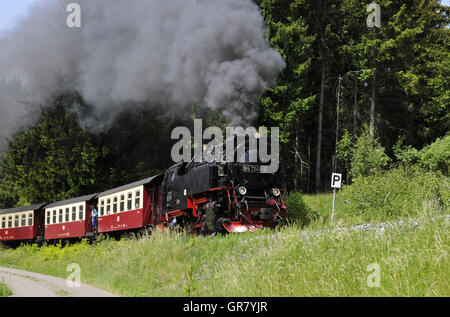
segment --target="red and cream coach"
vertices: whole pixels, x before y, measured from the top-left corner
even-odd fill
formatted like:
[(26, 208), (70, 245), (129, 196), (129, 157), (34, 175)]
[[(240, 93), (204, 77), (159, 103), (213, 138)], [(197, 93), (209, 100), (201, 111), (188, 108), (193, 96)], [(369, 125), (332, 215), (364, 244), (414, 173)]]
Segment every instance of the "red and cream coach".
[(52, 203), (45, 206), (45, 240), (62, 239), (88, 237), (93, 236), (94, 232), (92, 222), (91, 213), (95, 200), (94, 200), (97, 194), (88, 195), (63, 201)]
[(101, 233), (115, 231), (127, 230), (145, 227), (155, 225), (158, 217), (160, 218), (161, 212), (160, 208), (161, 196), (161, 188), (160, 181), (162, 175), (151, 177), (143, 180), (106, 191), (97, 196), (98, 206), (98, 232)]
[(0, 211), (0, 241), (10, 241), (33, 240), (39, 241), (43, 239), (43, 221), (40, 211), (44, 204), (37, 204), (37, 205), (1, 210)]

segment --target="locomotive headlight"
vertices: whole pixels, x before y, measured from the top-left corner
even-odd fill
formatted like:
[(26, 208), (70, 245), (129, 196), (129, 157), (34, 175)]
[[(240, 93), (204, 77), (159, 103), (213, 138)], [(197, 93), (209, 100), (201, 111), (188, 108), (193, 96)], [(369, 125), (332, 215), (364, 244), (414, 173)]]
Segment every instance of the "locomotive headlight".
[(273, 188), (272, 190), (272, 194), (276, 197), (280, 196), (281, 193), (279, 189), (277, 188)]
[(247, 193), (247, 189), (246, 188), (242, 186), (243, 187), (239, 187), (238, 190), (241, 195), (245, 195)]
[(222, 166), (218, 166), (218, 176), (221, 177), (225, 176), (225, 174), (224, 167)]

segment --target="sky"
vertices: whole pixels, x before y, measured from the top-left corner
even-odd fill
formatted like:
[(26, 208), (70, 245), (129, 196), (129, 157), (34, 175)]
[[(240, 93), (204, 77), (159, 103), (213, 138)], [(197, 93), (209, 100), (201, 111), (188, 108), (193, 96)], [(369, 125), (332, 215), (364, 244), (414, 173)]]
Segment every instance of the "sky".
[(26, 15), (29, 11), (31, 5), (43, 0), (0, 0), (0, 34), (12, 27), (19, 21), (21, 16)]
[[(13, 27), (20, 19), (20, 17), (25, 15), (29, 12), (30, 8), (33, 4), (44, 0), (0, 0), (0, 33), (2, 33)], [(442, 0), (442, 4), (449, 6), (450, 4), (450, 0)]]

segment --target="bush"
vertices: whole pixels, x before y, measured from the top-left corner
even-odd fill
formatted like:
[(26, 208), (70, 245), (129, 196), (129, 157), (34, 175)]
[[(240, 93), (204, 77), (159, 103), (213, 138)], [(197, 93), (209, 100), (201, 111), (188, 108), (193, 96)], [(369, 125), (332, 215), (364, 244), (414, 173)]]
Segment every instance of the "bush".
[(408, 168), (401, 167), (385, 172), (378, 172), (374, 175), (357, 178), (351, 186), (344, 186), (342, 193), (343, 199), (350, 202), (346, 207), (346, 212), (355, 215), (361, 216), (362, 220), (372, 221), (375, 220), (389, 220), (401, 217), (414, 217), (419, 215), (425, 211), (435, 214), (444, 214), (449, 212), (450, 195), (449, 186), (449, 179), (442, 174), (422, 169), (416, 166)]
[(403, 139), (399, 139), (393, 149), (396, 158), (400, 164), (406, 167), (415, 164), (432, 171), (438, 171), (447, 177), (450, 167), (450, 135), (445, 137), (436, 139), (432, 144), (426, 146), (420, 151), (410, 146), (403, 146)]
[(317, 211), (312, 210), (304, 201), (302, 194), (293, 192), (288, 194), (285, 198), (287, 205), (287, 215), (289, 220), (296, 222), (303, 227), (307, 225), (312, 221), (317, 219), (318, 215)]
[(443, 172), (442, 173), (447, 176), (450, 168), (450, 134), (444, 138), (439, 138), (433, 143), (425, 147), (421, 150), (421, 156), (420, 161), (420, 165), (431, 170)]
[(351, 174), (354, 179), (361, 176), (366, 176), (373, 175), (387, 167), (391, 159), (386, 155), (383, 147), (379, 144), (377, 140), (372, 141), (369, 134), (367, 128), (363, 133), (357, 140), (355, 146), (353, 150), (351, 162)]

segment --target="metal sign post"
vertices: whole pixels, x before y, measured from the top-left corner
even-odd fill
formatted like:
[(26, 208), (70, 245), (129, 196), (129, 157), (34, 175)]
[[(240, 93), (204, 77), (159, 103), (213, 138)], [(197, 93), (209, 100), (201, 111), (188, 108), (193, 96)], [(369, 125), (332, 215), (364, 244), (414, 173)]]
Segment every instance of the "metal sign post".
[(332, 208), (331, 221), (331, 225), (333, 225), (334, 217), (335, 204), (336, 190), (337, 188), (341, 188), (342, 178), (342, 174), (337, 173), (333, 173), (332, 175), (331, 186), (333, 189), (333, 201)]

